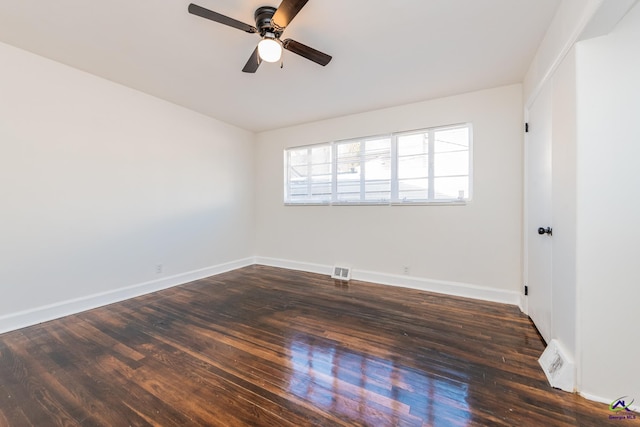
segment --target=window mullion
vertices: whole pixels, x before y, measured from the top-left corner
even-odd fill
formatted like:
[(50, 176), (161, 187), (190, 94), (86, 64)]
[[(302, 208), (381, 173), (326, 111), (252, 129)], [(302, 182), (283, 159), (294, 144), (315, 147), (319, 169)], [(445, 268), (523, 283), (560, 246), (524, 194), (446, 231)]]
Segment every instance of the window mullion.
[(312, 155), (312, 148), (308, 148), (307, 151), (307, 197), (312, 200), (312, 166), (313, 162)]
[(391, 160), (390, 158), (391, 166), (391, 188), (390, 201), (393, 202), (398, 200), (399, 196), (398, 170), (398, 162), (397, 135), (392, 133), (391, 138)]
[(336, 144), (333, 141), (330, 145), (330, 150), (332, 162), (332, 167), (331, 190), (331, 203), (335, 203), (337, 200), (337, 194), (338, 160)]
[(360, 201), (366, 201), (365, 192), (366, 187), (365, 182), (366, 172), (365, 168), (366, 158), (365, 153), (366, 141), (361, 141), (360, 146)]
[(430, 129), (428, 133), (428, 200), (435, 200), (435, 181), (434, 176), (435, 166), (434, 168), (435, 156), (434, 154), (435, 150), (435, 133), (433, 129)]
[(290, 201), (291, 197), (291, 151), (285, 151), (285, 169), (286, 173), (285, 194), (285, 202)]

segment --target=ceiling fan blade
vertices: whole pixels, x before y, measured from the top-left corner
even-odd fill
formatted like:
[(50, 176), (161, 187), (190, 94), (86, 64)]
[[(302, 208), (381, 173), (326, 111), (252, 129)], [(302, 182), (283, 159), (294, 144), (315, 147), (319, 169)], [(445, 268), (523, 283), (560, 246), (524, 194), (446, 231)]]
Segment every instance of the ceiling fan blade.
[(242, 22), (226, 16), (194, 4), (189, 4), (188, 9), (189, 13), (199, 16), (203, 18), (211, 20), (231, 27), (239, 29), (248, 33), (255, 33), (259, 31), (255, 27)]
[(283, 0), (278, 8), (272, 18), (272, 22), (274, 26), (278, 27), (283, 30), (292, 20), (305, 5), (309, 0)]
[(256, 47), (251, 56), (247, 62), (242, 70), (243, 72), (250, 73), (255, 73), (257, 70), (261, 62), (261, 58), (259, 57), (258, 48)]
[(323, 66), (326, 66), (330, 62), (332, 58), (331, 56), (312, 48), (294, 40), (290, 39), (287, 39), (282, 42), (284, 48), (303, 57)]

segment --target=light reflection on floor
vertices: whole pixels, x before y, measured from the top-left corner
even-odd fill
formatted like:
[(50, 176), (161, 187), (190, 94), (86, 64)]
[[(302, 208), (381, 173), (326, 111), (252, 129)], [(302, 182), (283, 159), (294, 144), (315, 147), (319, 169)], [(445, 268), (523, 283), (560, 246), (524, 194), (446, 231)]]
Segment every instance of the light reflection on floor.
[(289, 392), (345, 419), (375, 422), (380, 425), (392, 425), (401, 424), (408, 419), (418, 418), (430, 425), (438, 426), (465, 425), (471, 418), (467, 401), (468, 384), (429, 375), (414, 368), (402, 366), (395, 362), (344, 348), (329, 340), (320, 340), (302, 335), (297, 335), (291, 339), (289, 346), (290, 357), (293, 373), (289, 381)]

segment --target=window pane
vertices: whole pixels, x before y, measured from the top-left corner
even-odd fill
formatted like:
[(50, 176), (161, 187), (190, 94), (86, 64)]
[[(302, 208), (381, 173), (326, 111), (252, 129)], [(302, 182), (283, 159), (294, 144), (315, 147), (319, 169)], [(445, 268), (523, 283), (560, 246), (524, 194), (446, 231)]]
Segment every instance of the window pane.
[(357, 201), (361, 199), (360, 192), (360, 184), (359, 179), (357, 182), (351, 181), (337, 182), (337, 189), (336, 200), (341, 201)]
[(309, 196), (312, 201), (317, 202), (329, 201), (331, 197), (331, 150), (329, 145), (325, 146), (315, 147), (310, 150), (310, 160), (308, 182), (309, 180)]
[(388, 138), (369, 140), (365, 142), (365, 153), (368, 158), (378, 158), (383, 157), (388, 159), (390, 156), (390, 139)]
[(307, 164), (303, 164), (305, 165), (292, 165), (290, 168), (290, 173), (289, 173), (291, 180), (296, 181), (302, 180), (306, 181), (308, 175), (308, 171), (309, 169)]
[(441, 130), (437, 130), (434, 132), (435, 138), (435, 152), (440, 153), (452, 151), (461, 151), (459, 150), (468, 151), (469, 149), (469, 128), (465, 126), (466, 127), (452, 128)]
[(469, 126), (451, 128), (434, 131), (434, 192), (433, 197), (436, 199), (465, 199), (469, 197), (469, 187), (470, 147)]
[(306, 147), (288, 150), (288, 172), (287, 193), (285, 196), (287, 202), (326, 202), (330, 201), (331, 195), (331, 149), (330, 145), (323, 145), (312, 147)]
[(365, 200), (370, 201), (387, 201), (390, 199), (391, 183), (391, 138), (382, 138), (378, 139), (365, 141), (365, 163), (364, 167), (365, 175), (364, 184)]
[(422, 178), (428, 176), (428, 156), (424, 155), (414, 156), (398, 157), (398, 179), (415, 178)]
[(330, 151), (329, 147), (323, 147), (319, 148), (313, 148), (311, 151), (311, 155), (312, 175), (319, 175), (323, 174), (326, 175), (331, 173), (331, 164)]
[(452, 151), (454, 152), (436, 153), (435, 156), (434, 168), (436, 177), (459, 175), (468, 175), (469, 171), (469, 151)]
[(305, 149), (301, 149), (293, 150), (289, 151), (290, 165), (296, 166), (297, 165), (306, 165), (307, 163), (308, 151), (305, 147)]
[(398, 184), (399, 188), (399, 194), (398, 198), (402, 201), (411, 200), (426, 200), (428, 197), (428, 178), (422, 179), (415, 179), (399, 180)]
[(365, 184), (365, 199), (368, 201), (382, 201), (389, 200), (390, 196), (391, 185), (390, 180), (367, 180)]
[(434, 181), (435, 199), (463, 199), (469, 197), (469, 177), (448, 177), (446, 178), (435, 178)]
[(353, 142), (336, 144), (337, 176), (337, 187), (336, 200), (341, 201), (355, 201), (360, 200), (361, 161), (361, 154), (360, 152), (362, 144), (359, 140), (358, 142)]
[(391, 139), (387, 137), (361, 141), (340, 143), (336, 145), (337, 174), (336, 201), (388, 201), (390, 197), (391, 185)]
[(407, 134), (398, 136), (398, 155), (401, 156), (428, 154), (428, 133), (418, 133), (416, 134)]
[(361, 142), (356, 142), (352, 143), (343, 143), (336, 145), (337, 153), (337, 170), (339, 176), (344, 173), (348, 174), (359, 173), (360, 169), (360, 154)]
[[(414, 178), (428, 178), (428, 173), (429, 161), (428, 156), (429, 146), (428, 133), (418, 133), (414, 134), (406, 134), (398, 136), (397, 141), (397, 150), (398, 154), (397, 169), (397, 175), (399, 180)], [(407, 193), (403, 193), (402, 186), (399, 185), (399, 198), (403, 199), (406, 195), (414, 192)], [(425, 199), (426, 195), (418, 197)]]

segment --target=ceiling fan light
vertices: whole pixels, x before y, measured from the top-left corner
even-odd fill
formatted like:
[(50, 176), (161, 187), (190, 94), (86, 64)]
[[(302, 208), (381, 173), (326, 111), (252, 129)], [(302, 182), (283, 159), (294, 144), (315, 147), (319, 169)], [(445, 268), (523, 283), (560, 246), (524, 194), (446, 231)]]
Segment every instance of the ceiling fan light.
[(277, 62), (280, 60), (282, 52), (282, 46), (276, 39), (272, 37), (267, 36), (258, 43), (258, 52), (260, 57), (263, 61), (270, 62)]

